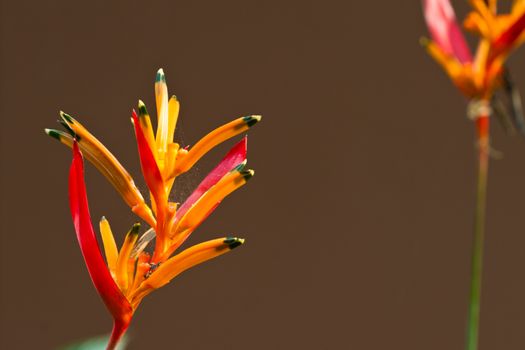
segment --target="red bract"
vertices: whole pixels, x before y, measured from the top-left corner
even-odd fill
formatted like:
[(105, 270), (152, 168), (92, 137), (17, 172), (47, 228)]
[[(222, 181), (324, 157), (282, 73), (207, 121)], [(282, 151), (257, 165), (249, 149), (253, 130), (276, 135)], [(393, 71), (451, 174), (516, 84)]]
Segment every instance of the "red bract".
[(69, 182), (69, 193), (70, 207), (78, 242), (91, 278), (96, 289), (114, 319), (114, 332), (124, 332), (132, 317), (132, 309), (130, 304), (118, 287), (112, 277), (102, 256), (92, 225), (89, 210), (84, 177), (84, 170), (83, 157), (75, 140), (73, 147), (73, 161), (70, 169)]
[(499, 54), (503, 53), (512, 49), (523, 34), (525, 29), (525, 11), (506, 29), (499, 37), (494, 40), (493, 45), (495, 53), (493, 55), (494, 58)]
[(135, 130), (136, 137), (140, 160), (141, 166), (145, 181), (156, 200), (164, 199), (165, 202), (165, 190), (163, 186), (163, 179), (152, 151), (145, 137), (137, 116), (137, 115), (134, 109), (132, 113), (133, 122)]

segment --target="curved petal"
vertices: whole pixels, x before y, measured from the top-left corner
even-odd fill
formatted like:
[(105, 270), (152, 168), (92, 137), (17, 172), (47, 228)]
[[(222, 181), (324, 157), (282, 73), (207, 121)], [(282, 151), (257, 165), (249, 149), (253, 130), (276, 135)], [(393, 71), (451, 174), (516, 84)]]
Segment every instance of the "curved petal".
[(161, 173), (151, 149), (144, 134), (135, 111), (133, 110), (132, 114), (140, 160), (142, 172), (143, 172), (144, 178), (148, 187), (154, 196), (157, 207), (157, 212), (162, 212), (159, 208), (167, 203), (167, 198)]
[(176, 212), (175, 221), (181, 218), (195, 203), (199, 198), (222, 178), (226, 174), (242, 163), (246, 161), (247, 149), (247, 136), (246, 136), (233, 147), (219, 163), (206, 177), (180, 207)]
[(211, 259), (226, 253), (236, 248), (244, 243), (244, 239), (233, 237), (225, 237), (204, 242), (193, 246), (172, 257), (159, 266), (141, 285), (134, 293), (131, 297), (134, 303), (140, 302), (142, 298), (154, 290), (159, 288), (170, 282), (176, 276), (192, 267)]
[(169, 248), (165, 252), (164, 257), (171, 255), (189, 236), (214, 210), (223, 199), (230, 194), (245, 184), (254, 174), (254, 170), (248, 170), (244, 171), (237, 168), (226, 175), (215, 185), (210, 188), (186, 213), (173, 227), (170, 236), (171, 239)]
[[(134, 183), (133, 178), (110, 151), (81, 124), (75, 119), (64, 112), (60, 112), (61, 124), (69, 130), (79, 143), (80, 148), (86, 153), (86, 158), (94, 164), (97, 168), (111, 183), (130, 207), (140, 206), (145, 205), (143, 197), (139, 190)], [(55, 134), (48, 134), (54, 137), (70, 147), (72, 147), (72, 137), (65, 137), (61, 135), (59, 139)]]
[(462, 64), (472, 62), (472, 55), (461, 30), (457, 22), (455, 14), (449, 0), (423, 0), (423, 6), (426, 23), (432, 38), (445, 53), (456, 57)]
[(83, 256), (91, 278), (94, 285), (113, 317), (118, 320), (126, 320), (126, 322), (131, 318), (132, 312), (131, 306), (118, 287), (112, 277), (104, 261), (92, 226), (89, 210), (85, 184), (84, 179), (84, 169), (83, 158), (76, 141), (73, 143), (73, 159), (69, 176), (69, 196), (71, 212), (77, 237)]
[(155, 83), (155, 92), (157, 112), (158, 117), (157, 118), (156, 143), (158, 158), (162, 163), (164, 160), (167, 150), (169, 129), (168, 127), (169, 123), (168, 112), (168, 92), (165, 75), (162, 68), (158, 70)]
[(213, 130), (202, 138), (182, 157), (178, 157), (172, 174), (170, 174), (169, 178), (177, 176), (187, 171), (209, 151), (216, 146), (221, 143), (247, 130), (252, 127), (263, 118), (259, 115), (250, 115), (244, 117), (238, 118)]
[(516, 18), (516, 19), (506, 30), (501, 33), (501, 35), (494, 40), (493, 45), (496, 56), (497, 55), (512, 49), (515, 45), (520, 43), (520, 40), (525, 40), (525, 9), (522, 14)]

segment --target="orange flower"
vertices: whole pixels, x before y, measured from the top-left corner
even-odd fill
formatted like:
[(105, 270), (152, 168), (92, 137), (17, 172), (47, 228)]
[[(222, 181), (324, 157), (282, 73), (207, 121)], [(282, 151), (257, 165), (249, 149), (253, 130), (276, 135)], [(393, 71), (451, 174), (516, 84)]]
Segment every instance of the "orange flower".
[(510, 52), (525, 41), (525, 0), (515, 0), (510, 14), (497, 14), (497, 0), (493, 0), (486, 2), (482, 0), (470, 0), (473, 10), (467, 17), (464, 24), (467, 29), (479, 35), (480, 40), (473, 60), (470, 52), (457, 24), (453, 10), (449, 0), (424, 0), (424, 12), (426, 21), (433, 40), (424, 39), (422, 42), (431, 56), (441, 64), (454, 83), (467, 97), (489, 101), (495, 89), (501, 85), (501, 77), (503, 70), (503, 65)]
[[(180, 273), (198, 264), (227, 252), (243, 243), (243, 238), (225, 237), (198, 244), (172, 256), (188, 237), (218, 205), (228, 195), (245, 184), (254, 174), (253, 170), (245, 170), (247, 137), (238, 142), (201, 183), (190, 197), (178, 209), (178, 204), (170, 201), (169, 196), (177, 176), (187, 171), (212, 148), (226, 140), (246, 131), (260, 120), (261, 116), (247, 116), (239, 118), (212, 131), (189, 149), (180, 147), (173, 139), (179, 112), (179, 102), (175, 96), (168, 99), (168, 91), (164, 74), (161, 68), (156, 75), (155, 92), (158, 115), (157, 131), (154, 136), (151, 120), (144, 104), (139, 100), (139, 115), (133, 110), (132, 121), (135, 131), (143, 176), (150, 192), (151, 206), (147, 204), (130, 175), (106, 147), (75, 119), (61, 111), (60, 123), (66, 128), (66, 132), (46, 128), (46, 133), (73, 149), (74, 156), (70, 172), (70, 205), (78, 240), (93, 283), (114, 319), (114, 327), (108, 349), (113, 349), (127, 328), (137, 307), (145, 296), (166, 284)], [(92, 227), (84, 181), (82, 153), (110, 182), (135, 214), (151, 227), (139, 238), (140, 223), (132, 226), (119, 250), (108, 222), (103, 216), (99, 224), (106, 260), (102, 256)], [(152, 255), (144, 251), (152, 239), (156, 240)]]

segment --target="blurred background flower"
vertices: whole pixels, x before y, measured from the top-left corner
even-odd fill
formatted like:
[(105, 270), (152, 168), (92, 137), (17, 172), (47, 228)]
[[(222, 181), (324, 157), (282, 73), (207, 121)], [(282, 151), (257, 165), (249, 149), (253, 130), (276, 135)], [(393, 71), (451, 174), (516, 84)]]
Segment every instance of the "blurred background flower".
[[(469, 100), (468, 115), (477, 125), (477, 141), (479, 164), (472, 253), (470, 298), (467, 325), (466, 350), (478, 350), (481, 298), (481, 289), (486, 214), (486, 199), (489, 157), (491, 153), (489, 135), (490, 116), (494, 114), (492, 106), (495, 105), (503, 125), (509, 130), (510, 119), (516, 128), (523, 132), (523, 118), (520, 94), (511, 81), (508, 71), (504, 65), (509, 53), (525, 41), (525, 0), (515, 0), (509, 14), (498, 14), (498, 0), (470, 0), (472, 10), (465, 21), (464, 26), (479, 36), (479, 43), (473, 58), (467, 43), (457, 22), (454, 11), (449, 0), (423, 0), (424, 17), (433, 40), (422, 39), (422, 43), (430, 54), (445, 70), (454, 83)], [(497, 89), (505, 91), (511, 101), (511, 118), (506, 114), (501, 101), (495, 93)]]

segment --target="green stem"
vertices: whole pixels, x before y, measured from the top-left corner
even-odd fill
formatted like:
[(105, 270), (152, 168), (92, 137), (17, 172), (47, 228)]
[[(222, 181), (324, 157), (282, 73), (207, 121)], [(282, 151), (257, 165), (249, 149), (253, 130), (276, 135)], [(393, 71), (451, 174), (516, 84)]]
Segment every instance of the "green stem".
[[(480, 311), (482, 277), (483, 255), (484, 238), (485, 232), (486, 194), (488, 173), (489, 157), (488, 126), (488, 120), (486, 120), (488, 130), (480, 131), (479, 140), (479, 162), (477, 192), (474, 227), (474, 232), (472, 252), (471, 273), (470, 299), (467, 328), (466, 350), (477, 350), (479, 337)], [(489, 117), (480, 117), (479, 119), (485, 118)]]

